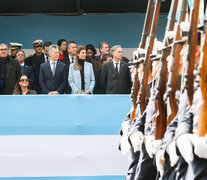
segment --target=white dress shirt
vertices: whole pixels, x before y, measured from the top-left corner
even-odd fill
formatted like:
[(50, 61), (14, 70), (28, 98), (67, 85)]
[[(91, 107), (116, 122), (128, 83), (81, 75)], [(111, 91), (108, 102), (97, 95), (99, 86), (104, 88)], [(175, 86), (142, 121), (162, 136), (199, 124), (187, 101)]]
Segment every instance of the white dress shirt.
[(73, 64), (75, 61), (75, 56), (71, 57), (73, 56), (68, 55), (70, 62), (71, 65), (72, 63), (72, 57), (73, 59)]
[(116, 68), (116, 64), (118, 63), (118, 71), (120, 74), (120, 60), (119, 62), (116, 62), (113, 58), (112, 62), (113, 60), (114, 70)]

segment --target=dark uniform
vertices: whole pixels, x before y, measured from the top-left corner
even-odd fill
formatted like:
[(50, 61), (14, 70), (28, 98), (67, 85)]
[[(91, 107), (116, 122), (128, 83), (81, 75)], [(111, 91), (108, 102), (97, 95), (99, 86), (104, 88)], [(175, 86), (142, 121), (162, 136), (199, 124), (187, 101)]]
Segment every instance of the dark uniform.
[[(44, 53), (41, 53), (41, 55), (37, 55), (36, 53), (32, 55), (31, 55), (27, 58), (25, 60), (25, 64), (28, 65), (32, 66), (34, 74), (34, 81), (32, 85), (31, 89), (35, 90), (38, 94), (41, 94), (41, 89), (39, 83), (39, 79), (40, 65), (45, 62), (44, 55)], [(42, 46), (43, 41), (41, 40), (37, 40), (32, 43), (34, 47), (37, 46)]]

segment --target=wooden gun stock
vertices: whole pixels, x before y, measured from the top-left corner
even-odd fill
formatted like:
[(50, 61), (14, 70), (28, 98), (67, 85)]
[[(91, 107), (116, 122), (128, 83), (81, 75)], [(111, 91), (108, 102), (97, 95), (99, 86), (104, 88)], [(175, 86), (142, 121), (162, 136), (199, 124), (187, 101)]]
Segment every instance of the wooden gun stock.
[[(150, 32), (151, 27), (152, 23), (152, 18), (154, 10), (154, 0), (149, 0), (148, 3), (146, 15), (144, 24), (143, 29), (141, 40), (140, 45), (139, 43), (139, 48), (143, 48), (144, 49), (146, 45), (146, 40)], [(136, 71), (134, 79), (134, 82), (132, 86), (131, 96), (133, 105), (133, 110), (131, 114), (131, 119), (130, 124), (132, 123), (135, 117), (135, 114), (137, 106), (137, 99), (139, 88), (140, 82), (138, 76), (137, 68), (136, 66)]]
[[(205, 41), (203, 49), (203, 56), (201, 68), (200, 75), (201, 73), (201, 89), (203, 101), (202, 106), (200, 110), (201, 113), (199, 114), (198, 125), (198, 135), (201, 137), (205, 136), (207, 133), (207, 31), (205, 28)], [(207, 12), (206, 11), (206, 16), (207, 16)], [(206, 22), (207, 20), (207, 18), (206, 17)], [(206, 25), (207, 21), (205, 24)]]
[(144, 66), (144, 67), (141, 80), (138, 96), (138, 102), (140, 105), (140, 110), (141, 114), (143, 114), (146, 104), (145, 106), (146, 91), (147, 87), (148, 77), (151, 72), (150, 73), (151, 65), (150, 55), (152, 52), (154, 41), (155, 36), (157, 28), (159, 13), (160, 12), (161, 0), (156, 0), (155, 9), (153, 15), (152, 25), (149, 38), (149, 43), (147, 47), (147, 51), (145, 57), (145, 61), (143, 62)]
[(193, 8), (191, 9), (190, 20), (190, 29), (188, 43), (189, 44), (188, 49), (188, 54), (187, 59), (185, 72), (184, 76), (185, 76), (184, 88), (187, 89), (189, 105), (191, 106), (193, 102), (193, 98), (194, 90), (193, 86), (194, 82), (194, 74), (193, 74), (195, 63), (195, 53), (197, 42), (197, 27), (198, 23), (199, 7), (200, 0), (194, 0), (193, 3)]
[(186, 14), (187, 2), (186, 0), (182, 0), (182, 3), (180, 12), (179, 21), (175, 28), (176, 34), (174, 40), (174, 42), (171, 54), (172, 56), (172, 61), (171, 59), (172, 64), (171, 68), (170, 66), (169, 76), (167, 84), (167, 89), (165, 95), (166, 99), (169, 101), (170, 107), (170, 113), (167, 118), (167, 124), (171, 124), (169, 123), (173, 120), (177, 113), (178, 109), (176, 101), (176, 95), (175, 95), (177, 88), (177, 84), (179, 73), (178, 75), (180, 57), (180, 53), (182, 48), (182, 44), (181, 43), (177, 43), (175, 42), (181, 40), (180, 33), (180, 23), (185, 20)]

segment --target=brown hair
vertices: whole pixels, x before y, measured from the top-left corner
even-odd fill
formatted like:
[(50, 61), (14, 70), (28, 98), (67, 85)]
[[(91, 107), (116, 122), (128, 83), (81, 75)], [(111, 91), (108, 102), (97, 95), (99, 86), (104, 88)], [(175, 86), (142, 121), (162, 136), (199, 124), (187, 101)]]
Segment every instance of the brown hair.
[(86, 50), (86, 48), (84, 46), (80, 45), (79, 47), (78, 45), (77, 51), (75, 56), (74, 69), (75, 70), (81, 70), (81, 68), (82, 68), (78, 62), (78, 53), (79, 55), (82, 50)]
[[(21, 77), (17, 80), (13, 93), (13, 95), (22, 95), (22, 90), (20, 84), (19, 86), (20, 78), (21, 80), (22, 76), (26, 76), (28, 78), (26, 75), (21, 75)], [(28, 85), (28, 89), (29, 91), (29, 87)]]

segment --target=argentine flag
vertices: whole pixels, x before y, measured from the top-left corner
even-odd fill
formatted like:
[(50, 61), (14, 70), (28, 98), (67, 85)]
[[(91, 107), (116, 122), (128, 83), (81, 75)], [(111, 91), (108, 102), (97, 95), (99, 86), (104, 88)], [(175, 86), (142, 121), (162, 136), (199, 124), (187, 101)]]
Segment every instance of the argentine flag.
[(37, 95), (35, 96), (0, 96), (0, 180), (80, 180), (123, 180), (127, 170), (127, 157), (122, 155), (118, 148), (120, 139), (119, 132), (123, 120), (131, 106), (129, 95), (61, 95), (53, 96)]

